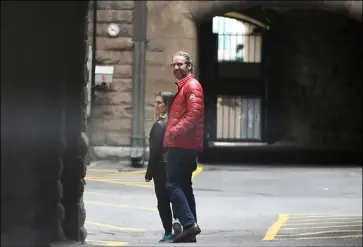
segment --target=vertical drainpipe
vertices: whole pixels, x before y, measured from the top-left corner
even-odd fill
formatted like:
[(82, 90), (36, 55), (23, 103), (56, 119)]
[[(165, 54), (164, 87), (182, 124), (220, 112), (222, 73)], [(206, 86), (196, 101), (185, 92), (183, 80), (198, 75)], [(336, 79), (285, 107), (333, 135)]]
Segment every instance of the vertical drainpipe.
[(133, 28), (134, 32), (133, 74), (132, 98), (133, 106), (132, 131), (131, 144), (132, 145), (130, 158), (132, 163), (132, 166), (137, 167), (143, 166), (144, 162), (145, 147), (144, 118), (145, 83), (145, 60), (146, 58), (145, 53), (146, 45), (147, 5), (147, 1), (135, 1), (134, 16)]
[(94, 101), (94, 95), (95, 77), (96, 58), (96, 41), (97, 15), (97, 0), (93, 0), (93, 21), (92, 26), (93, 24), (92, 41), (92, 62), (91, 66), (92, 66), (91, 89), (91, 103), (90, 101), (91, 107), (91, 112), (93, 107)]

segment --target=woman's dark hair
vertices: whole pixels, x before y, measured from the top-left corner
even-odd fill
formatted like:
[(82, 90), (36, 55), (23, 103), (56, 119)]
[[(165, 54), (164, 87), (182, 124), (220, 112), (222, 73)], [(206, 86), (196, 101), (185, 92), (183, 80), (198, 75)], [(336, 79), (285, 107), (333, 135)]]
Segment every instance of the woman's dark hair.
[(175, 95), (174, 93), (170, 92), (160, 92), (156, 95), (157, 96), (155, 97), (160, 96), (165, 104), (167, 111), (166, 117), (164, 118), (168, 119), (168, 117), (171, 105), (174, 99)]

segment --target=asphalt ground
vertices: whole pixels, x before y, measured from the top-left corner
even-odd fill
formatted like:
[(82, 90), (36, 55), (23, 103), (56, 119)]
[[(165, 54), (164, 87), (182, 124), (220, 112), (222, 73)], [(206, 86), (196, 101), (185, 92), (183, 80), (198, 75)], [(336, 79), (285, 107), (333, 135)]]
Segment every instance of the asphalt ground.
[[(176, 244), (179, 246), (362, 246), (362, 168), (320, 168), (256, 167), (216, 166), (200, 165), (194, 174), (193, 183), (196, 198), (198, 219), (202, 232), (198, 237), (198, 242), (193, 244)], [(92, 245), (109, 246), (157, 246), (163, 232), (156, 206), (156, 201), (152, 182), (148, 183), (144, 181), (144, 169), (120, 169), (115, 165), (103, 165), (89, 167), (86, 179), (86, 188), (84, 198), (87, 212), (86, 227), (88, 232), (87, 243)], [(175, 244), (163, 244), (163, 246), (174, 246)]]

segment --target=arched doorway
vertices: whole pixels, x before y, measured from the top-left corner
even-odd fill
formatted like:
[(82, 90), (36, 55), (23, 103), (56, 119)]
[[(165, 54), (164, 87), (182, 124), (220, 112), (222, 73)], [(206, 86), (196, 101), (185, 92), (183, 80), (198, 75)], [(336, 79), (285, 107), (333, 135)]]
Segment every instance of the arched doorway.
[[(341, 41), (359, 38), (357, 31), (347, 31), (356, 28), (357, 23), (331, 12), (319, 10), (297, 10), (284, 12), (273, 9), (255, 7), (243, 11), (223, 14), (201, 23), (198, 27), (198, 40), (199, 76), (205, 90), (206, 117), (204, 150), (202, 161), (207, 162), (215, 161), (221, 157), (235, 157), (240, 162), (269, 163), (275, 160), (287, 162), (301, 162), (306, 159), (313, 160), (321, 148), (330, 150), (333, 141), (327, 142), (326, 138), (341, 138), (336, 132), (329, 134), (330, 117), (327, 113), (337, 101), (323, 100), (331, 97), (324, 94), (328, 89), (332, 94), (333, 81), (337, 81), (337, 77), (328, 80), (327, 77), (338, 63), (341, 68), (347, 66), (338, 62), (346, 58), (340, 50), (348, 50)], [(353, 90), (334, 91), (342, 97), (355, 98)], [(344, 34), (336, 35), (340, 28), (330, 29), (326, 23), (337, 23), (336, 26), (346, 26)], [(355, 69), (358, 59), (347, 60), (352, 63), (351, 70), (358, 79), (362, 75)], [(236, 153), (221, 153), (216, 151), (226, 147), (242, 147), (235, 149)], [(343, 118), (351, 118), (343, 112), (336, 111), (330, 115), (338, 115)], [(324, 155), (318, 160), (325, 160), (332, 156)], [(351, 41), (352, 46), (360, 49), (356, 42)], [(359, 92), (359, 85), (352, 82), (355, 86)], [(340, 86), (346, 85), (342, 79)], [(332, 105), (324, 109), (323, 105)], [(338, 146), (340, 142), (336, 141), (334, 145)], [(336, 46), (341, 46), (338, 53)], [(359, 116), (356, 121), (359, 126)], [(349, 91), (352, 96), (347, 97)]]
[(264, 37), (270, 26), (237, 13), (228, 13), (227, 15), (215, 17), (211, 20), (200, 25), (198, 38), (199, 44), (199, 76), (205, 90), (206, 116), (205, 143), (206, 148), (222, 145), (227, 142), (232, 143), (261, 145), (266, 141), (265, 120), (266, 110), (265, 103), (267, 92), (266, 79), (263, 72), (264, 68)]

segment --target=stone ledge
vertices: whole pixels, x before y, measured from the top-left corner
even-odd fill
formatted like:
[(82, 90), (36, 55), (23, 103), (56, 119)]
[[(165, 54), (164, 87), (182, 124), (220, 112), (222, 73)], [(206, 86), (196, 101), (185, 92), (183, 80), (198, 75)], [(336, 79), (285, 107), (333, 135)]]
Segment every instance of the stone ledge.
[[(82, 243), (70, 240), (64, 240), (66, 241), (62, 241), (54, 242), (50, 243), (50, 247), (57, 246), (57, 247), (66, 246), (68, 247), (73, 246), (80, 246), (78, 245), (86, 246), (82, 244)], [(91, 246), (90, 244), (89, 246)]]
[[(109, 146), (92, 146), (91, 149), (93, 159), (98, 160), (122, 160), (120, 161), (128, 160), (130, 159), (131, 149), (131, 147), (127, 147)], [(145, 151), (145, 159), (147, 162), (149, 155), (149, 147), (147, 147)]]

